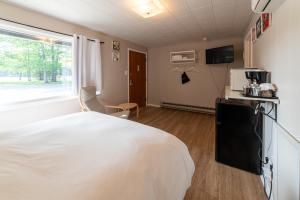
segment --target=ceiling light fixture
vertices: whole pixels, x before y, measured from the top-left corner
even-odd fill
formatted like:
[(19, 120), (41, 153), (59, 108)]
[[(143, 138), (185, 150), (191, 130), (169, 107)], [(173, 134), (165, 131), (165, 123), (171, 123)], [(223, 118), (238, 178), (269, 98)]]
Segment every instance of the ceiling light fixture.
[(139, 0), (137, 7), (134, 9), (136, 13), (137, 13), (143, 17), (146, 18), (152, 17), (157, 15), (163, 12), (164, 10), (164, 8), (160, 0)]

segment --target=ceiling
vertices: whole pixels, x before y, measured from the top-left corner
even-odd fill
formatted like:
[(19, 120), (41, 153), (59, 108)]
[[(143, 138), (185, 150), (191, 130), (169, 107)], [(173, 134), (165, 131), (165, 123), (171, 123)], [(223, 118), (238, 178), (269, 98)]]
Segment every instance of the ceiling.
[(152, 47), (166, 45), (186, 41), (198, 40), (206, 37), (210, 40), (228, 37), (242, 36), (252, 16), (251, 6), (251, 0), (160, 0), (165, 8), (164, 12), (156, 16), (149, 18), (144, 18), (135, 13), (133, 10), (136, 6), (138, 0), (54, 0), (3, 0), (5, 2), (30, 9), (74, 23), (128, 40), (147, 47)]

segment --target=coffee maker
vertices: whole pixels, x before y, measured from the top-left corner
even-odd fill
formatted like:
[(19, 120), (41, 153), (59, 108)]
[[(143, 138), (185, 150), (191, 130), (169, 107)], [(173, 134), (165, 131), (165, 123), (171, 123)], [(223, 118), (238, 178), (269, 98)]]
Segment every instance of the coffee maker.
[(274, 85), (270, 83), (271, 81), (270, 72), (264, 70), (258, 69), (250, 69), (245, 71), (245, 75), (248, 80), (248, 84), (243, 86), (243, 95), (250, 97), (274, 97), (275, 95), (276, 89)]

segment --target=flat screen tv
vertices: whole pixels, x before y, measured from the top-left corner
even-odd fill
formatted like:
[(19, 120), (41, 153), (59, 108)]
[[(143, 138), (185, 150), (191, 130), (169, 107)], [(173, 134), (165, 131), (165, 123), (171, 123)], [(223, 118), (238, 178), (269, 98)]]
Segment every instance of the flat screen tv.
[(206, 49), (206, 64), (214, 64), (229, 63), (233, 63), (234, 61), (234, 49), (233, 45), (229, 45), (231, 46), (217, 47), (219, 48)]

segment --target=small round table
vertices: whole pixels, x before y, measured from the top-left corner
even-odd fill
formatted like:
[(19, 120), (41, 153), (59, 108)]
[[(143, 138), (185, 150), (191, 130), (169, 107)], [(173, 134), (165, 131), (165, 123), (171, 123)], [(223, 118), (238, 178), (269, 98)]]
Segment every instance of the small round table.
[(136, 108), (136, 115), (138, 119), (139, 115), (139, 107), (137, 103), (124, 103), (117, 105), (122, 108), (124, 109), (122, 110), (129, 110), (135, 108)]

